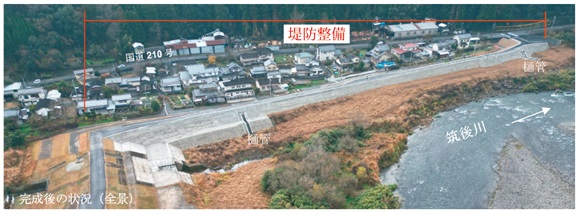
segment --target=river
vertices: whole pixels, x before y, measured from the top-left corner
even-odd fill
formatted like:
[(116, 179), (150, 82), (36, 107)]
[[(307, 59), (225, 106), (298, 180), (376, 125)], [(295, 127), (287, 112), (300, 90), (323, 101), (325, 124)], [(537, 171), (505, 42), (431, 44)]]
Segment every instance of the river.
[[(381, 183), (386, 184), (396, 183), (398, 187), (397, 192), (401, 199), (403, 208), (489, 208), (490, 199), (495, 195), (502, 173), (508, 181), (511, 176), (508, 171), (504, 174), (499, 163), (504, 148), (510, 139), (514, 139), (521, 144), (517, 149), (523, 148), (532, 155), (527, 164), (518, 169), (526, 173), (528, 166), (533, 164), (547, 170), (563, 181), (565, 192), (574, 194), (570, 187), (574, 188), (575, 140), (574, 126), (575, 108), (574, 103), (575, 97), (560, 94), (556, 97), (547, 92), (538, 94), (517, 94), (490, 98), (467, 104), (447, 112), (443, 112), (428, 126), (420, 130), (418, 129), (408, 138), (408, 148), (401, 158), (399, 163), (381, 171)], [(543, 107), (551, 108), (545, 115), (541, 113), (526, 119), (522, 122), (511, 122), (541, 111)], [(523, 198), (523, 202), (530, 200), (520, 195), (513, 198)], [(552, 183), (540, 178), (540, 188), (542, 183)], [(536, 207), (543, 208), (543, 205), (531, 205), (532, 208)], [(452, 135), (456, 130), (457, 139)], [(461, 133), (462, 128), (467, 132)]]

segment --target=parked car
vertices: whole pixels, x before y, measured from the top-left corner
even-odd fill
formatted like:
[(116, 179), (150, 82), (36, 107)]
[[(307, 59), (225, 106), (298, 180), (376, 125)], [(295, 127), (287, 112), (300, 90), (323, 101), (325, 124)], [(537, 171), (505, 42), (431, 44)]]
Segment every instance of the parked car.
[(40, 79), (36, 79), (36, 81), (35, 79), (33, 83), (36, 84), (40, 84), (41, 82), (41, 80)]
[(118, 68), (122, 68), (126, 66), (124, 64), (120, 64), (119, 66), (118, 64)]

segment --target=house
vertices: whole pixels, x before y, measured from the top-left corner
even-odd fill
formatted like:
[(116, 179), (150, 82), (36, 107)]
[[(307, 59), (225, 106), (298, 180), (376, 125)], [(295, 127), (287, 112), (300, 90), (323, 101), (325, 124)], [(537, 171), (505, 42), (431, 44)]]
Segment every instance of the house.
[(373, 53), (372, 52), (369, 60), (375, 65), (380, 62), (387, 61), (392, 61), (392, 55), (388, 53), (384, 52), (377, 54)]
[(273, 71), (267, 72), (267, 76), (265, 76), (269, 79), (276, 78), (281, 79), (282, 77), (282, 73), (280, 71), (276, 70), (277, 71)]
[(284, 93), (288, 91), (288, 86), (287, 84), (283, 84), (281, 83), (281, 79), (275, 78), (271, 79), (260, 79), (256, 80), (256, 87), (259, 88), (262, 93), (270, 94), (275, 93), (273, 94)]
[(256, 78), (263, 78), (267, 77), (267, 71), (265, 67), (263, 66), (254, 66), (250, 71), (250, 73), (251, 77)]
[(60, 97), (61, 99), (61, 94), (58, 90), (54, 89), (55, 90), (52, 90), (47, 93), (45, 98), (48, 99), (55, 101), (57, 101)]
[(111, 78), (106, 78), (105, 81), (105, 85), (109, 85), (107, 86), (114, 85), (119, 86), (122, 82), (122, 78), (120, 77), (113, 77)]
[[(94, 111), (97, 114), (111, 114), (115, 112), (115, 104), (110, 100), (105, 99), (102, 99), (98, 100), (87, 100), (86, 103), (86, 112), (90, 112)], [(83, 114), (85, 106), (85, 102), (82, 101), (77, 103), (77, 108), (79, 112), (79, 114)]]
[(244, 66), (248, 66), (254, 64), (260, 64), (267, 60), (270, 60), (274, 61), (274, 58), (272, 50), (267, 48), (259, 48), (251, 52), (242, 54), (240, 56), (240, 63)]
[(251, 53), (244, 53), (240, 55), (240, 63), (244, 66), (248, 66), (254, 64), (256, 64), (260, 62), (258, 53), (253, 52), (249, 52)]
[(42, 116), (47, 117), (49, 112), (53, 110), (55, 106), (55, 101), (50, 99), (42, 99), (36, 104), (35, 109), (36, 114)]
[(182, 88), (181, 83), (181, 79), (180, 81), (179, 77), (167, 77), (169, 78), (165, 78), (161, 79), (159, 84), (161, 92), (166, 93), (177, 93), (181, 92)]
[(393, 48), (395, 49), (391, 49), (391, 53), (395, 56), (400, 59), (407, 59), (412, 57), (412, 53), (411, 51), (407, 51), (399, 48)]
[(73, 73), (77, 81), (81, 84), (83, 84), (85, 80), (85, 79), (87, 80), (97, 78), (94, 74), (95, 74), (95, 72), (93, 68), (86, 68), (86, 78), (85, 77), (85, 70), (83, 69), (73, 71)]
[(334, 45), (326, 45), (324, 46), (319, 46), (317, 49), (316, 59), (320, 61), (331, 61), (335, 60), (335, 53), (336, 49), (335, 49)]
[(112, 95), (111, 99), (114, 104), (116, 109), (128, 108), (130, 105), (132, 99), (131, 94), (122, 94), (120, 95)]
[(455, 42), (456, 41), (452, 40), (449, 42), (445, 42), (435, 43), (431, 44), (424, 48), (424, 49), (429, 55), (429, 57), (434, 57), (438, 58), (445, 57), (449, 56), (451, 48), (451, 42), (454, 44)]
[(204, 84), (199, 86), (199, 89), (194, 89), (192, 92), (192, 99), (194, 103), (201, 103), (203, 102), (211, 104), (218, 103), (225, 103), (226, 99), (224, 94), (221, 90), (220, 92), (220, 87), (218, 83), (216, 82), (209, 82), (211, 83)]
[(237, 64), (232, 62), (225, 67), (220, 67), (219, 75), (222, 81), (234, 80), (238, 79), (245, 78), (246, 74), (242, 67)]
[(354, 64), (358, 64), (360, 60), (361, 59), (357, 56), (352, 54), (350, 54), (347, 56), (353, 63)]
[(254, 89), (253, 91), (252, 81), (248, 79), (240, 79), (224, 82), (220, 82), (220, 85), (223, 91), (227, 101), (227, 103), (232, 103), (244, 101), (248, 101), (255, 100)]
[(144, 74), (149, 75), (156, 75), (156, 68), (154, 67), (146, 67), (146, 73)]
[(414, 23), (420, 32), (420, 36), (431, 35), (437, 35), (439, 28), (435, 23), (436, 22), (422, 22), (420, 23)]
[(336, 62), (339, 66), (343, 67), (353, 65), (353, 63), (351, 59), (347, 57), (341, 57), (337, 59), (336, 58)]
[(152, 86), (153, 85), (151, 81), (150, 77), (146, 76), (143, 76), (141, 79), (141, 92), (148, 92), (152, 90), (153, 89)]
[(189, 86), (192, 84), (201, 84), (205, 82), (204, 80), (206, 79), (219, 77), (220, 73), (220, 68), (216, 67), (206, 67), (202, 64), (195, 64), (191, 65), (188, 65), (184, 66), (186, 72), (183, 71), (179, 72), (179, 77), (182, 82), (183, 82), (184, 86)]
[(399, 49), (401, 49), (405, 51), (412, 51), (417, 50), (419, 46), (417, 45), (419, 44), (413, 43), (408, 43), (404, 44), (401, 44), (399, 45)]
[(406, 38), (415, 38), (422, 37), (426, 35), (436, 35), (438, 31), (437, 25), (433, 22), (423, 22), (421, 23), (411, 23), (403, 24), (401, 23), (397, 25), (388, 25), (387, 28), (388, 31), (393, 33), (393, 39)]
[(318, 66), (308, 67), (304, 65), (300, 64), (298, 64), (292, 69), (295, 70), (296, 77), (299, 79), (323, 79), (325, 76), (325, 70), (321, 67)]
[(455, 40), (457, 45), (457, 49), (465, 49), (470, 47), (470, 40), (472, 37), (472, 35), (468, 33), (467, 34), (463, 34), (455, 35), (453, 38), (453, 40)]
[[(387, 54), (390, 50), (390, 46), (386, 44), (379, 44), (381, 45), (377, 45), (370, 51), (373, 53), (378, 54), (387, 52)], [(367, 54), (369, 53), (368, 51)]]
[(292, 70), (292, 66), (286, 65), (280, 65), (279, 67), (279, 71), (282, 77), (286, 77), (287, 78), (292, 76), (293, 75)]
[(278, 67), (276, 63), (272, 60), (266, 60), (263, 64), (266, 70), (266, 71), (270, 72), (268, 71), (274, 71), (278, 70)]
[(20, 82), (16, 82), (4, 87), (4, 99), (9, 99), (18, 97), (18, 91), (21, 89), (23, 89), (22, 83)]
[(311, 61), (315, 59), (313, 55), (307, 52), (302, 52), (294, 55), (294, 61), (292, 61), (296, 64), (306, 64), (306, 63)]
[(132, 44), (132, 45), (134, 49), (134, 53), (137, 54), (141, 54), (145, 53), (145, 50), (143, 44), (136, 42)]
[(140, 92), (141, 90), (141, 78), (139, 77), (130, 77), (128, 78), (123, 78), (124, 82), (122, 83), (125, 83), (128, 91), (133, 91)]
[(28, 89), (23, 89), (19, 90), (18, 96), (18, 100), (21, 104), (22, 106), (27, 107), (31, 105), (37, 104), (38, 101), (45, 98), (46, 91), (44, 89), (40, 88), (30, 88)]

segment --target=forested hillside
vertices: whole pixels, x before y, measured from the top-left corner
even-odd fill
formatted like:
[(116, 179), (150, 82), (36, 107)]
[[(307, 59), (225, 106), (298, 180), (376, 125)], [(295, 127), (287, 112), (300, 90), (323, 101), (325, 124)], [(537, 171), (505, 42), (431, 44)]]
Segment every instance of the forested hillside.
[[(87, 19), (205, 19), (209, 20), (222, 19), (242, 19), (246, 20), (259, 19), (312, 19), (327, 20), (331, 23), (338, 19), (373, 19), (377, 16), (382, 19), (423, 19), (427, 17), (442, 19), (543, 19), (543, 11), (548, 11), (549, 19), (557, 15), (557, 24), (568, 24), (574, 22), (574, 5), (393, 5), (5, 5), (5, 28), (4, 37), (5, 79), (18, 80), (22, 74), (32, 77), (49, 77), (55, 73), (61, 73), (82, 66), (83, 36), (83, 10), (87, 11)], [(114, 61), (125, 59), (121, 56), (133, 41), (142, 42), (146, 47), (162, 45), (162, 41), (180, 38), (198, 38), (203, 34), (218, 28), (230, 36), (252, 39), (281, 39), (283, 23), (233, 23), (87, 23), (87, 42), (88, 56), (92, 61), (102, 60)], [(491, 23), (464, 23), (466, 28), (483, 30), (491, 28)], [(351, 29), (356, 31), (370, 29), (369, 23), (351, 23)], [(497, 23), (498, 27), (507, 23)]]

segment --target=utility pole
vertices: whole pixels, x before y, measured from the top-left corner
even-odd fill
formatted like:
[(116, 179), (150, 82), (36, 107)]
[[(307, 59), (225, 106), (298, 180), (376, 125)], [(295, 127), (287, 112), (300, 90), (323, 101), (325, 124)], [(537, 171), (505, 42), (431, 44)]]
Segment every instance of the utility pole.
[(496, 25), (495, 21), (492, 26), (492, 30), (491, 37), (489, 38), (493, 39), (493, 35)]
[(479, 37), (479, 32), (478, 34), (478, 40), (475, 42), (474, 47), (474, 54), (473, 52), (474, 56), (476, 51), (476, 46), (480, 38)]
[(553, 27), (555, 24), (556, 20), (556, 16), (554, 16), (553, 22), (550, 28), (550, 32), (552, 32)]
[(21, 77), (23, 81), (24, 88), (26, 88), (26, 83), (22, 75)]

